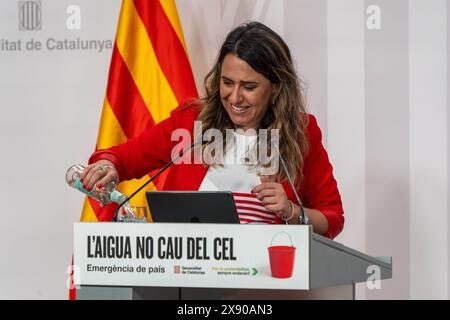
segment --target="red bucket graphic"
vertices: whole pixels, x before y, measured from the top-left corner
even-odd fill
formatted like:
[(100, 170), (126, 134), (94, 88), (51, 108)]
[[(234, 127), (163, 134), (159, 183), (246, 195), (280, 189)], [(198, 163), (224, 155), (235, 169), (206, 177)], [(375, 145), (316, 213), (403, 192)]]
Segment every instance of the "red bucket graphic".
[[(295, 258), (295, 254), (296, 248), (293, 246), (292, 239), (288, 233), (284, 232), (279, 232), (272, 238), (271, 245), (268, 249), (269, 255), (271, 272), (273, 277), (278, 278), (289, 278), (292, 276), (293, 272)], [(281, 233), (286, 234), (289, 238), (292, 246), (273, 246), (273, 240)]]

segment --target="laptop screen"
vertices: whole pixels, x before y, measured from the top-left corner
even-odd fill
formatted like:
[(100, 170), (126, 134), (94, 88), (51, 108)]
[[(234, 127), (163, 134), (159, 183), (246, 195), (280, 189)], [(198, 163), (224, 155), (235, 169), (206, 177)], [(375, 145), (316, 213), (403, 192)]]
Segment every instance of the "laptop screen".
[(240, 223), (239, 217), (237, 211), (232, 192), (200, 191), (147, 191), (146, 195), (153, 221), (158, 222), (185, 223), (183, 222), (211, 223)]

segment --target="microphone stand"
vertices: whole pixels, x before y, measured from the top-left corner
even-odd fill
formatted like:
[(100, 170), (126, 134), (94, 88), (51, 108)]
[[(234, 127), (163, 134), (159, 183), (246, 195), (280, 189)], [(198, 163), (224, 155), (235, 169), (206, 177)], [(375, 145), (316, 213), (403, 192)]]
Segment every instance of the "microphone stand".
[(117, 222), (117, 218), (120, 210), (125, 203), (126, 203), (151, 182), (155, 179), (166, 170), (176, 161), (182, 157), (187, 151), (193, 148), (193, 147), (202, 142), (196, 142), (184, 150), (182, 150), (178, 156), (173, 159), (162, 168), (156, 173), (145, 183), (135, 191), (123, 201), (120, 203), (116, 210), (112, 220), (113, 222)]
[[(296, 190), (293, 182), (289, 173), (287, 169), (287, 167), (284, 161), (280, 151), (278, 149), (279, 156), (283, 169), (288, 180), (292, 190), (294, 194), (299, 205), (300, 210), (301, 222), (302, 225), (306, 225), (304, 208), (298, 194)], [(286, 223), (287, 225), (287, 220)]]

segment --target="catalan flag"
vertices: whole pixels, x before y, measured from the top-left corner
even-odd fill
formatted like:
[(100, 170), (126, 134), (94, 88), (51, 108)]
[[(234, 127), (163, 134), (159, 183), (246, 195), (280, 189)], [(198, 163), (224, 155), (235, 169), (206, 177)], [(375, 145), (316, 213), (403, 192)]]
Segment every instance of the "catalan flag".
[[(123, 0), (110, 67), (106, 96), (104, 102), (97, 141), (96, 149), (105, 149), (124, 142), (139, 135), (154, 125), (167, 118), (172, 110), (177, 107), (181, 100), (198, 97), (180, 22), (174, 0)], [(85, 201), (80, 221), (111, 221), (117, 205), (108, 205), (101, 209), (95, 200), (88, 198)], [(123, 193), (129, 195), (149, 179), (149, 175), (140, 179), (121, 183), (118, 189)], [(146, 206), (145, 192), (143, 191), (131, 201), (131, 205)], [(163, 183), (162, 179), (150, 185), (149, 189), (160, 189)], [(75, 299), (74, 290), (71, 290), (69, 297)]]
[[(197, 92), (189, 61), (186, 47), (174, 0), (123, 0), (110, 69), (107, 90), (102, 113), (96, 149), (105, 149), (124, 142), (128, 139), (136, 137), (155, 124), (167, 118), (172, 110), (184, 99), (197, 97)], [(100, 208), (97, 201), (87, 198), (85, 202), (81, 219), (83, 221), (111, 221), (116, 205)], [(150, 178), (147, 176), (140, 179), (121, 183), (118, 189), (123, 193), (129, 195)], [(132, 201), (131, 205), (146, 205), (145, 192), (141, 192)], [(148, 188), (159, 189), (163, 182), (160, 180)]]

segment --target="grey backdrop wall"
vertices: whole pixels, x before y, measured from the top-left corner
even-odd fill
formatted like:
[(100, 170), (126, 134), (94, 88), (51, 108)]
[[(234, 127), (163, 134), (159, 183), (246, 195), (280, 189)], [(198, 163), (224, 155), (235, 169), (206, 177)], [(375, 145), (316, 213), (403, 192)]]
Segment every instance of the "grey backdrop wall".
[[(264, 22), (281, 34), (291, 47), (299, 73), (306, 84), (309, 110), (317, 116), (342, 194), (346, 212), (345, 230), (336, 240), (372, 255), (391, 255), (394, 259), (394, 279), (381, 282), (381, 288), (370, 290), (363, 284), (358, 286), (357, 295), (361, 299), (394, 298), (428, 298), (449, 299), (449, 200), (448, 77), (448, 20), (450, 7), (445, 0), (212, 0), (178, 0), (177, 4), (197, 85), (200, 90), (203, 78), (213, 62), (219, 46), (227, 32), (235, 25), (253, 19)], [(52, 0), (28, 1), (40, 4), (41, 21), (31, 7), (26, 9), (36, 15), (25, 20), (20, 4), (27, 1), (11, 0), (0, 2), (0, 140), (2, 147), (0, 189), (3, 219), (0, 228), (0, 298), (39, 299), (67, 297), (66, 281), (72, 246), (72, 223), (79, 219), (83, 196), (65, 186), (64, 171), (72, 164), (84, 163), (94, 148), (105, 90), (111, 51), (121, 0)]]

